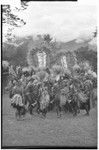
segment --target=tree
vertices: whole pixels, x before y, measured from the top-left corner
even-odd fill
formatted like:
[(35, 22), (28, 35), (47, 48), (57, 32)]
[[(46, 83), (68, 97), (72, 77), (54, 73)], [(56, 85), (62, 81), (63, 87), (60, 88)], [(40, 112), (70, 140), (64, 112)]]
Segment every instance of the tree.
[(45, 42), (50, 43), (52, 39), (53, 38), (49, 35), (51, 34), (44, 34), (43, 38)]
[[(9, 26), (7, 33), (5, 37), (7, 38), (5, 39), (11, 40), (12, 38), (12, 31), (14, 28), (15, 27), (20, 27), (26, 24), (26, 22), (22, 19), (18, 17), (18, 16), (14, 14), (10, 5), (2, 5), (2, 25), (5, 24)], [(21, 7), (19, 8), (15, 7), (15, 10), (18, 11), (18, 12), (26, 9), (28, 5), (27, 2), (21, 2)]]
[(79, 49), (75, 51), (77, 58), (78, 62), (83, 62), (86, 61), (84, 62), (88, 61), (92, 67), (95, 72), (97, 72), (97, 51), (94, 51), (90, 49), (87, 47), (83, 47), (79, 48)]
[(96, 29), (94, 33), (94, 37), (93, 35), (94, 38), (97, 37), (97, 26)]
[[(16, 27), (21, 27), (19, 26), (24, 25), (27, 23), (25, 21), (12, 13), (12, 10), (10, 5), (2, 5), (2, 11), (3, 17), (2, 15), (3, 19), (2, 17), (2, 23), (6, 23)], [(26, 9), (28, 5), (27, 2), (21, 2), (21, 8), (14, 7), (16, 8), (14, 9), (18, 11), (25, 10)]]

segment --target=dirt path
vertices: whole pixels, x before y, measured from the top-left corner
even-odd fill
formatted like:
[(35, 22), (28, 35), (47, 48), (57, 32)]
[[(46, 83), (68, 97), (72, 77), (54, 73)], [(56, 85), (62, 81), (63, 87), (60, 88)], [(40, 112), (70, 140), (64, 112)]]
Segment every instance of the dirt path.
[(14, 114), (15, 114), (13, 109), (10, 106), (9, 100), (6, 94), (3, 99), (3, 146), (33, 146), (38, 145), (36, 146), (46, 145), (50, 146), (48, 145), (55, 146), (53, 145), (66, 146), (96, 146), (97, 142), (97, 118), (96, 109), (92, 109), (90, 113), (90, 116), (85, 116), (83, 110), (77, 117), (73, 117), (72, 114), (63, 114), (62, 118), (57, 118), (56, 113), (49, 112), (46, 119), (40, 118), (42, 117), (36, 114), (35, 115), (31, 117), (28, 113), (26, 116), (25, 120), (21, 121), (17, 121), (15, 118)]

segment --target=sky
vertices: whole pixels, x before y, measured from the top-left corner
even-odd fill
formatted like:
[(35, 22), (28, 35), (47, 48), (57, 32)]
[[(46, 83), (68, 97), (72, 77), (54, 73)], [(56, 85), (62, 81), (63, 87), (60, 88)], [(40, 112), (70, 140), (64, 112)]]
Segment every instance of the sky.
[[(30, 2), (29, 5), (26, 10), (19, 13), (14, 10), (13, 12), (16, 14), (25, 21), (26, 21), (26, 25), (20, 28), (15, 28), (13, 32), (15, 35), (20, 36), (24, 36), (31, 35), (35, 36), (38, 34), (44, 34), (48, 33), (57, 40), (66, 42), (72, 40), (76, 38), (81, 38), (79, 37), (87, 38), (92, 36), (93, 30), (94, 32), (97, 25), (97, 10), (95, 5), (81, 5), (76, 3), (56, 2)], [(5, 30), (5, 33), (7, 28), (7, 27), (3, 29)]]

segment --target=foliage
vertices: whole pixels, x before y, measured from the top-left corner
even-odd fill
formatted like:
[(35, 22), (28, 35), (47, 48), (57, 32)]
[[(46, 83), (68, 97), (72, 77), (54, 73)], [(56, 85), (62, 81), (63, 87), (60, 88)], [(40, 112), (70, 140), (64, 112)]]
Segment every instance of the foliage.
[(23, 38), (23, 44), (18, 44), (18, 45), (17, 47), (16, 43), (11, 44), (13, 43), (2, 43), (4, 44), (3, 46), (3, 50), (2, 57), (3, 55), (3, 60), (6, 60), (10, 63), (16, 66), (17, 65), (27, 66), (27, 61), (26, 57), (27, 59), (28, 44), (29, 41), (28, 40), (24, 40)]
[(57, 75), (64, 73), (63, 72), (63, 68), (59, 65), (54, 65), (52, 68), (54, 74)]
[[(18, 27), (22, 26), (20, 25), (24, 25), (27, 23), (22, 19), (18, 17), (18, 16), (13, 14), (11, 8), (11, 6), (9, 5), (2, 5), (2, 12), (3, 14), (2, 23), (6, 23), (13, 26)], [(21, 8), (19, 9), (16, 7), (15, 9), (19, 11), (22, 10), (26, 9), (28, 5), (27, 4), (26, 2), (22, 2), (21, 4)]]
[(40, 82), (41, 82), (47, 79), (48, 75), (45, 71), (42, 70), (36, 73), (36, 74), (39, 78)]
[[(2, 24), (6, 24), (8, 28), (6, 35), (3, 34), (4, 37), (5, 35), (5, 38), (9, 41), (11, 41), (15, 38), (12, 34), (12, 30), (13, 32), (14, 27), (20, 27), (26, 24), (26, 22), (13, 12), (11, 5), (2, 5)], [(28, 5), (27, 2), (21, 2), (21, 7), (19, 8), (15, 7), (14, 10), (18, 12), (21, 11), (25, 10), (25, 8), (26, 10)]]
[(37, 35), (37, 39), (36, 39), (32, 41), (32, 45), (31, 48), (28, 49), (27, 60), (28, 64), (36, 67), (38, 66), (37, 58), (36, 53), (38, 52), (42, 52), (43, 51), (48, 55), (51, 57), (52, 52), (52, 48), (49, 42), (49, 38), (51, 41), (50, 35), (49, 34), (45, 35), (47, 34), (43, 35)]
[(44, 34), (43, 38), (45, 42), (50, 43), (52, 40), (52, 36), (51, 38), (50, 34)]
[(93, 68), (92, 68), (96, 73), (97, 71), (97, 52), (92, 50), (89, 50), (88, 47), (81, 47), (81, 48), (75, 51), (79, 64), (81, 62), (82, 62), (86, 61), (84, 62), (88, 61)]
[(79, 65), (81, 69), (82, 70), (83, 70), (87, 71), (92, 69), (91, 66), (88, 61), (83, 61), (85, 62), (81, 62)]
[(76, 63), (73, 67), (74, 72), (75, 71), (79, 71), (80, 70), (80, 66), (77, 64)]
[[(33, 54), (40, 50), (45, 50), (48, 55), (50, 55), (50, 65), (52, 66), (56, 64), (59, 58), (62, 49), (60, 48), (59, 43), (59, 42), (52, 41), (49, 43), (44, 41), (43, 36), (45, 35), (38, 35), (38, 37), (37, 39), (33, 39), (31, 43), (32, 36), (22, 38), (16, 37), (16, 40), (12, 43), (3, 43), (3, 51), (2, 56), (3, 54), (3, 60), (6, 60), (12, 64), (16, 66), (17, 65), (27, 66), (28, 65), (36, 67), (34, 62), (37, 58), (35, 56), (35, 60), (34, 59), (34, 57), (32, 57), (32, 53)], [(88, 61), (94, 72), (95, 71), (96, 73), (97, 69), (97, 52), (90, 49), (89, 51), (89, 47), (80, 47), (75, 51), (75, 55), (76, 53), (78, 63), (83, 62), (84, 62)], [(72, 66), (74, 65), (73, 56), (69, 56), (67, 56), (67, 50), (69, 49), (64, 49), (62, 52), (64, 55), (66, 52), (66, 56), (69, 58), (70, 57), (70, 62), (69, 60), (66, 61), (69, 61), (68, 64), (68, 65), (73, 64)], [(70, 50), (71, 55), (73, 54), (72, 50), (71, 52)], [(56, 60), (56, 56), (58, 56), (57, 58)], [(61, 46), (62, 44), (62, 43), (60, 44)], [(75, 44), (78, 45), (78, 43)], [(58, 53), (59, 55), (57, 55)], [(70, 45), (70, 42), (69, 43)], [(68, 43), (67, 44), (68, 46)], [(48, 60), (47, 61), (48, 63)]]
[(98, 32), (97, 31), (97, 26), (96, 29), (94, 33), (94, 38), (97, 37)]

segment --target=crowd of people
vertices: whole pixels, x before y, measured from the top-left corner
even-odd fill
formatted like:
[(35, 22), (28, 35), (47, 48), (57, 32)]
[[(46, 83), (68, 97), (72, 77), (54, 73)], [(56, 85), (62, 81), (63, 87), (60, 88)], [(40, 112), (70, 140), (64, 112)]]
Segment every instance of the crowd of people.
[(17, 66), (15, 70), (14, 70), (12, 64), (9, 68), (9, 82), (6, 88), (6, 91), (9, 91), (9, 95), (11, 106), (16, 110), (15, 114), (17, 118), (20, 118), (24, 116), (28, 111), (32, 116), (34, 111), (35, 111), (45, 117), (48, 112), (51, 111), (56, 110), (57, 114), (57, 116), (61, 116), (61, 112), (64, 111), (65, 113), (68, 112), (73, 113), (73, 115), (78, 115), (76, 114), (80, 113), (80, 109), (85, 109), (87, 114), (89, 115), (90, 109), (95, 106), (97, 98), (97, 77), (96, 73), (91, 70), (92, 69), (85, 68), (85, 65), (79, 66), (81, 65), (76, 64), (72, 69), (71, 71), (65, 70), (61, 67), (55, 70), (55, 67), (51, 69), (47, 68), (42, 70), (42, 69), (35, 70), (31, 67), (27, 67), (23, 68), (21, 66)]

